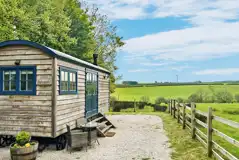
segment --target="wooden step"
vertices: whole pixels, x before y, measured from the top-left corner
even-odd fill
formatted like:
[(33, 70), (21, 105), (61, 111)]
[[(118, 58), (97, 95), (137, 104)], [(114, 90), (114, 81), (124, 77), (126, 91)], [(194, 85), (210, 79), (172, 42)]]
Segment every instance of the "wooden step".
[(108, 122), (110, 121), (105, 120), (103, 121), (98, 125), (103, 125), (107, 123)]
[(113, 125), (109, 125), (102, 130), (101, 131), (102, 133), (106, 133)]
[(104, 118), (105, 117), (99, 117), (97, 118), (90, 122), (96, 122)]

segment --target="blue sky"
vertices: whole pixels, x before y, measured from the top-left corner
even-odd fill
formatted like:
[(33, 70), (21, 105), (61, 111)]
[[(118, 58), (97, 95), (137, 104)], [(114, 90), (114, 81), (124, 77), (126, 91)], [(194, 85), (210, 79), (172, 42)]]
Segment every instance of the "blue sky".
[(94, 3), (99, 6), (100, 10), (107, 15), (118, 28), (118, 34), (124, 38), (126, 45), (118, 51), (117, 60), (116, 64), (119, 68), (117, 74), (123, 76), (121, 80), (134, 80), (142, 82), (152, 82), (156, 81), (161, 82), (169, 81), (176, 82), (176, 74), (181, 82), (202, 80), (203, 81), (239, 80), (239, 0), (171, 0), (89, 0), (90, 3)]

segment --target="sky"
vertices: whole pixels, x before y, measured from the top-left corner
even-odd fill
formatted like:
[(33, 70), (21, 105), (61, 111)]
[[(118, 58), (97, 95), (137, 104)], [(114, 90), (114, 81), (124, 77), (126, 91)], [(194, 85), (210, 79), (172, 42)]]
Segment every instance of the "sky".
[(239, 0), (87, 0), (97, 5), (102, 13), (106, 14), (112, 22), (112, 24), (118, 27), (117, 34), (123, 37), (124, 42), (126, 43), (124, 47), (118, 50), (116, 65), (120, 68), (115, 74), (122, 75), (121, 81), (129, 80), (133, 80), (141, 82), (164, 82), (168, 81), (173, 82), (177, 82), (177, 74), (179, 82), (202, 81), (239, 80)]

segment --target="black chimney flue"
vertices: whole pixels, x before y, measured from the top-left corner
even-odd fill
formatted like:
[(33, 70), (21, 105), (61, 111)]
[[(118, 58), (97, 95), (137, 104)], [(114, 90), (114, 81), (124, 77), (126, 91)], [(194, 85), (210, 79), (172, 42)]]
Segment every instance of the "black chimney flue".
[(98, 54), (94, 53), (93, 56), (93, 60), (94, 60), (93, 64), (96, 65), (98, 65), (97, 61), (98, 57)]

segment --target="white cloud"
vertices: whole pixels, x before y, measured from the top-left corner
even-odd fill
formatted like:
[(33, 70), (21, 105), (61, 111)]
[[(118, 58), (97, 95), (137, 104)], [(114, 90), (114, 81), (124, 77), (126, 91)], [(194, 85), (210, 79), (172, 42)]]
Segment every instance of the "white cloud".
[(194, 74), (199, 75), (227, 75), (238, 74), (239, 72), (239, 68), (225, 68), (221, 69), (210, 69), (198, 71), (193, 72)]
[[(91, 4), (95, 4), (100, 7), (103, 13), (107, 14), (110, 18), (115, 19), (135, 19), (165, 17), (173, 16), (177, 17), (190, 16), (190, 17), (199, 16), (210, 18), (224, 19), (225, 18), (235, 18), (238, 13), (239, 4), (238, 0), (219, 0), (215, 1), (205, 0), (87, 0), (87, 2)], [(154, 6), (155, 10), (149, 10), (147, 9)]]
[(139, 56), (145, 57), (143, 56), (151, 57), (155, 60), (181, 61), (198, 60), (202, 60), (207, 59), (227, 56), (232, 54), (239, 53), (239, 22), (232, 23), (218, 23), (217, 25), (196, 27), (170, 31), (166, 32), (162, 32), (141, 37), (134, 38), (127, 40), (123, 50), (128, 53), (133, 57), (134, 56), (141, 57)]
[(127, 71), (133, 73), (138, 72), (147, 72), (151, 70), (148, 69), (137, 69), (133, 70), (129, 70)]
[(140, 63), (141, 65), (148, 66), (163, 66), (171, 64), (170, 63), (170, 62), (154, 63), (150, 62), (152, 63), (148, 62), (145, 62), (147, 63)]
[[(156, 18), (175, 17), (183, 19), (194, 26), (192, 27), (178, 30), (174, 30), (147, 35), (126, 40), (126, 44), (123, 49), (124, 52), (129, 53), (128, 59), (130, 59), (135, 62), (134, 59), (141, 59), (141, 64), (146, 64), (146, 66), (160, 65), (161, 64), (154, 61), (164, 61), (168, 62), (177, 61), (189, 61), (202, 60), (228, 56), (234, 54), (239, 54), (239, 0), (88, 0), (89, 3), (95, 3), (101, 8), (102, 12), (108, 15), (112, 19), (141, 19)], [(147, 9), (151, 7), (155, 8), (153, 10)], [(238, 22), (227, 22), (233, 20)]]
[(183, 66), (177, 66), (170, 68), (171, 70), (182, 71), (186, 69), (193, 68), (192, 66), (185, 65)]

